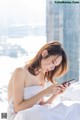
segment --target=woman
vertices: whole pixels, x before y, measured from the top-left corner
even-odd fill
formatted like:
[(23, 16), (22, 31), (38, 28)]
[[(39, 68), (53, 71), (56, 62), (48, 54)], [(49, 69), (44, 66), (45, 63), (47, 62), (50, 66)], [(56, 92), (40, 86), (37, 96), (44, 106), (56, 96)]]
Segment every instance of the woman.
[[(53, 120), (53, 117), (55, 120), (61, 119), (56, 116), (54, 115), (55, 111), (55, 110), (54, 106), (52, 109), (50, 106), (53, 102), (54, 104), (54, 99), (59, 95), (65, 91), (68, 86), (69, 85), (62, 86), (64, 85), (55, 84), (55, 83), (54, 79), (63, 75), (67, 72), (68, 65), (67, 64), (67, 59), (66, 54), (62, 47), (60, 43), (55, 41), (55, 42), (48, 43), (43, 46), (39, 51), (36, 56), (23, 67), (17, 68), (16, 68), (11, 77), (8, 87), (8, 100), (9, 104), (8, 109), (8, 120), (45, 120)], [(50, 86), (46, 88), (44, 88), (46, 81), (51, 81), (53, 84)], [(45, 96), (49, 95), (51, 96), (46, 100), (44, 98)], [(59, 111), (59, 108), (58, 109)]]

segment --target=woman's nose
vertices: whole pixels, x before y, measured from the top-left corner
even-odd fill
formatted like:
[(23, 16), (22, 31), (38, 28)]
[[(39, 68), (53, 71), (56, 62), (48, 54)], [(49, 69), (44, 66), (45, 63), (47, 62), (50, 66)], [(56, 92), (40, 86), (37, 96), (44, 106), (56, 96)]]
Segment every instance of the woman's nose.
[(54, 63), (53, 66), (52, 64), (50, 68), (52, 71), (55, 67)]

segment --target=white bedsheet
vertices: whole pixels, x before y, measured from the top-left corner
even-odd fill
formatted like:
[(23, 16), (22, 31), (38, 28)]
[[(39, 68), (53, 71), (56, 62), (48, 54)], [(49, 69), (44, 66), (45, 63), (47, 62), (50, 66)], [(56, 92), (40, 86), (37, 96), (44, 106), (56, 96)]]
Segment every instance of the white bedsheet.
[[(14, 111), (14, 110), (13, 106), (14, 102), (13, 98), (12, 98), (9, 104), (8, 111), (8, 120), (80, 120), (80, 102), (78, 101), (71, 101), (69, 100), (63, 101), (59, 103), (53, 104), (55, 105), (49, 104), (43, 105), (43, 106), (38, 104), (38, 103), (36, 104), (32, 107), (28, 109), (24, 110), (21, 111), (16, 114)], [(41, 90), (42, 90), (41, 86), (31, 86), (33, 87), (28, 87), (24, 89), (24, 99), (26, 99), (30, 97), (35, 95), (36, 94)]]

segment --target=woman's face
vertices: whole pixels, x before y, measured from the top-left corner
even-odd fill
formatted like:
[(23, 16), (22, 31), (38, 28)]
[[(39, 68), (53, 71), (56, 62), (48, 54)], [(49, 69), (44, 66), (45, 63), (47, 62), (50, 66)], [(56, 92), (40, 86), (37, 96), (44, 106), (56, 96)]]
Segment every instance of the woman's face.
[(62, 56), (56, 55), (51, 55), (51, 56), (45, 59), (43, 58), (41, 61), (41, 69), (44, 73), (55, 69), (55, 67), (59, 65), (60, 64), (62, 60)]

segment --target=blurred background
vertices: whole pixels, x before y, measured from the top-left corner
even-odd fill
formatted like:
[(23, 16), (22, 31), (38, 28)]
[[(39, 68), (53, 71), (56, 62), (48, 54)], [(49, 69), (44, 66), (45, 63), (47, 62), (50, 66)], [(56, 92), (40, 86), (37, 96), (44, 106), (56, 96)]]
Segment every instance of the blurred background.
[[(63, 77), (62, 77), (57, 81), (60, 83), (64, 80), (68, 80), (74, 78), (78, 81), (80, 80), (80, 0), (71, 0), (67, 0), (69, 3), (58, 3), (62, 0), (0, 0), (0, 102), (1, 106), (3, 103), (3, 109), (0, 109), (1, 112), (6, 112), (7, 108), (7, 86), (11, 75), (15, 68), (19, 66), (23, 66), (27, 60), (28, 60), (33, 57), (36, 53), (45, 43), (56, 40), (61, 42), (67, 54), (69, 63), (69, 70), (67, 74)], [(66, 0), (64, 0), (64, 2), (66, 2)]]

